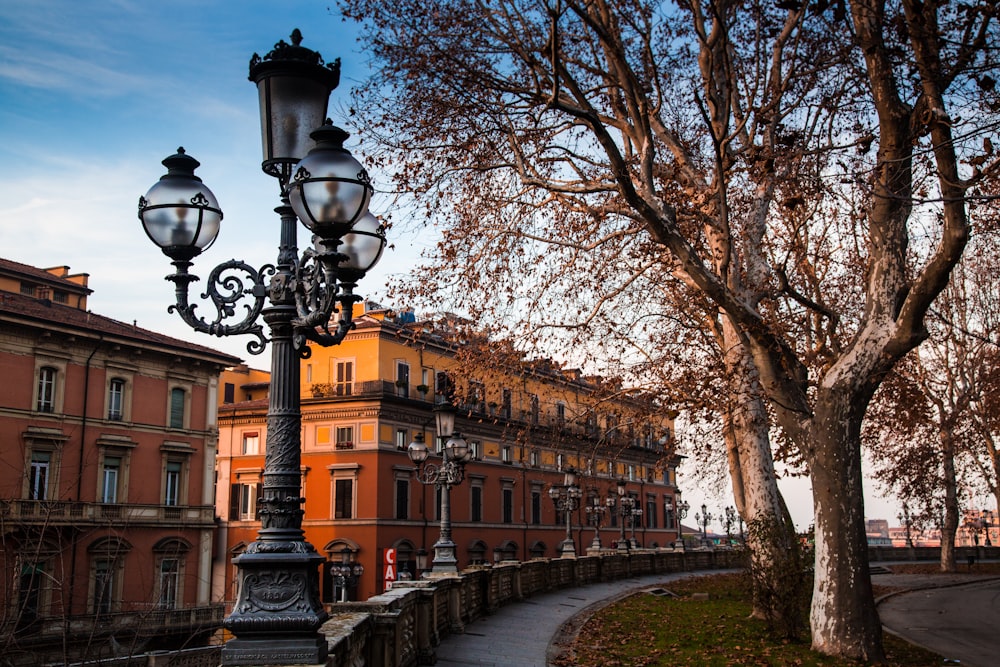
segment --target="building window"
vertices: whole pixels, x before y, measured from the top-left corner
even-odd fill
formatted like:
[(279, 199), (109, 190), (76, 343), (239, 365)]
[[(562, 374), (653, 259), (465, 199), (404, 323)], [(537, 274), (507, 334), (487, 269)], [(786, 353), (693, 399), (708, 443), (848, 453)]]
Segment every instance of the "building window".
[(512, 463), (512, 449), (510, 445), (504, 444), (501, 448), (501, 458), (502, 462), (508, 464)]
[(36, 406), (37, 412), (51, 413), (55, 411), (56, 383), (58, 371), (55, 367), (48, 366), (40, 368), (38, 379)]
[(556, 468), (558, 471), (562, 471), (564, 467), (564, 454), (560, 453), (556, 455)]
[(118, 456), (109, 456), (105, 455), (102, 467), (100, 503), (113, 504), (118, 502), (119, 494), (119, 486), (121, 482), (122, 470), (122, 457)]
[(561, 427), (564, 426), (566, 419), (566, 404), (560, 402), (555, 405), (556, 411), (556, 417), (557, 425)]
[(396, 450), (403, 451), (407, 450), (408, 444), (408, 433), (407, 429), (396, 429), (395, 436), (395, 440)]
[(485, 387), (481, 381), (470, 380), (468, 384), (468, 393), (466, 403), (470, 410), (482, 413), (486, 412), (485, 398), (486, 394)]
[(256, 520), (258, 516), (257, 500), (260, 494), (260, 484), (256, 482), (244, 482), (231, 484), (229, 520), (234, 521), (245, 521)]
[(410, 491), (409, 480), (404, 478), (397, 478), (395, 481), (395, 491), (396, 495), (395, 502), (395, 518), (401, 520), (409, 519), (409, 499)]
[(672, 497), (666, 496), (664, 500), (664, 528), (669, 529), (675, 529), (674, 516), (674, 511)]
[(253, 432), (248, 432), (243, 434), (242, 441), (241, 453), (245, 455), (255, 455), (259, 453), (259, 432), (255, 431)]
[(125, 380), (119, 378), (115, 378), (110, 381), (108, 389), (108, 419), (114, 421), (121, 421), (124, 417), (124, 408)]
[(471, 460), (481, 460), (483, 448), (482, 447), (482, 442), (477, 440), (468, 440), (469, 451), (471, 456)]
[(339, 450), (349, 450), (354, 448), (353, 437), (353, 427), (349, 426), (344, 427), (336, 427), (336, 438), (335, 447)]
[(354, 486), (352, 478), (339, 478), (334, 480), (334, 519), (348, 519), (353, 518), (354, 495), (353, 490)]
[(532, 425), (538, 425), (540, 417), (540, 403), (538, 395), (532, 394), (530, 401), (530, 421)]
[(512, 391), (505, 387), (502, 391), (501, 397), (500, 416), (505, 419), (510, 419), (512, 415)]
[(49, 496), (49, 483), (51, 459), (52, 457), (51, 453), (46, 451), (33, 451), (30, 458), (28, 500), (46, 500)]
[(160, 609), (177, 609), (179, 587), (180, 561), (175, 558), (164, 558), (160, 561), (159, 576), (159, 595), (157, 606)]
[(529, 454), (529, 464), (533, 467), (538, 467), (540, 462), (540, 452), (536, 449), (532, 449)]
[(397, 361), (396, 366), (396, 374), (395, 383), (397, 387), (397, 391), (398, 395), (405, 398), (409, 396), (409, 375), (410, 369), (408, 364), (401, 361)]
[(22, 565), (20, 577), (18, 584), (18, 604), (16, 612), (17, 616), (16, 621), (17, 625), (22, 627), (34, 623), (38, 618), (42, 610), (42, 587), (45, 581), (44, 564), (35, 562), (27, 562)]
[(353, 361), (335, 361), (334, 378), (335, 378), (334, 387), (334, 392), (336, 396), (348, 396), (353, 395)]
[(542, 522), (542, 490), (538, 488), (533, 488), (531, 492), (531, 523), (534, 525), (540, 525)]
[(184, 389), (175, 387), (171, 389), (170, 394), (169, 418), (168, 427), (175, 429), (180, 429), (184, 428), (186, 393)]
[(223, 403), (230, 404), (235, 402), (235, 385), (232, 383), (224, 383), (223, 398)]
[(513, 487), (511, 482), (504, 482), (504, 485), (502, 489), (502, 519), (503, 523), (513, 523)]
[(109, 615), (114, 611), (115, 603), (116, 575), (116, 564), (114, 560), (106, 558), (96, 560), (94, 567), (94, 580), (93, 613), (100, 615)]
[(645, 516), (646, 516), (646, 526), (651, 529), (657, 528), (656, 496), (652, 495), (647, 496)]
[(164, 485), (164, 505), (169, 506), (179, 506), (181, 494), (180, 492), (182, 471), (183, 464), (178, 461), (168, 461), (166, 467)]
[(470, 520), (473, 522), (481, 522), (483, 519), (483, 482), (480, 480), (474, 480), (470, 487), (470, 499), (471, 503), (470, 512)]

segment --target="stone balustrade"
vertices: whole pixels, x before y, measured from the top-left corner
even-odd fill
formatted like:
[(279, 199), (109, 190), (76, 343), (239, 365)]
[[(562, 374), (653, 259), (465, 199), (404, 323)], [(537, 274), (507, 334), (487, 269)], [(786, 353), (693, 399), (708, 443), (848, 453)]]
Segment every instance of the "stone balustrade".
[(365, 665), (369, 667), (407, 667), (434, 663), (436, 647), (446, 635), (463, 631), (467, 625), (505, 605), (550, 591), (636, 576), (697, 570), (739, 568), (742, 564), (740, 552), (731, 550), (679, 551), (640, 551), (625, 554), (613, 553), (578, 558), (538, 559), (526, 562), (506, 561), (493, 566), (471, 567), (454, 576), (440, 576), (414, 581), (396, 582), (389, 591), (360, 602), (334, 604), (330, 606), (331, 618), (321, 630), (327, 637), (330, 649), (329, 665)]

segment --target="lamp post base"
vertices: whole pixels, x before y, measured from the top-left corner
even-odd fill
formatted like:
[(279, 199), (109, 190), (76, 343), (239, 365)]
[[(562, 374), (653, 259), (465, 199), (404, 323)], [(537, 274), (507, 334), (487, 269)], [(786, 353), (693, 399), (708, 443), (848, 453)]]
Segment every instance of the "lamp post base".
[(327, 640), (317, 631), (328, 618), (319, 595), (318, 565), (325, 560), (305, 542), (253, 542), (245, 553), (232, 560), (237, 565), (240, 580), (239, 593), (232, 612), (224, 621), (224, 627), (237, 637), (224, 644), (222, 652), (222, 665), (287, 665), (298, 664), (313, 665), (325, 663), (327, 658)]
[(435, 574), (454, 574), (459, 571), (454, 542), (449, 539), (447, 540), (440, 540), (434, 544), (434, 557), (431, 572)]
[(576, 558), (577, 556), (575, 550), (575, 543), (570, 538), (560, 543), (559, 547), (561, 556), (563, 558)]

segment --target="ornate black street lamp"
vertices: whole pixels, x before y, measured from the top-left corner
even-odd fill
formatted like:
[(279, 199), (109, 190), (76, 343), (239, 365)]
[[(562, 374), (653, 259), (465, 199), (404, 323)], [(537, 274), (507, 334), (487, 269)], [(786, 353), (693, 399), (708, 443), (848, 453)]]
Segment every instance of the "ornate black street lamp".
[(600, 528), (603, 523), (605, 514), (610, 510), (613, 510), (615, 503), (614, 498), (609, 496), (602, 500), (596, 489), (591, 489), (585, 510), (590, 524), (594, 529), (594, 536), (591, 544), (590, 549), (599, 551), (602, 547), (600, 536)]
[(727, 545), (731, 546), (732, 542), (732, 530), (736, 523), (737, 517), (737, 511), (731, 506), (724, 507), (724, 523), (727, 539)]
[(903, 511), (897, 515), (898, 520), (903, 524), (905, 531), (906, 547), (911, 548), (914, 546), (912, 541), (911, 526), (911, 519), (907, 503), (903, 503), (902, 508)]
[[(637, 499), (627, 493), (627, 483), (623, 480), (617, 481), (617, 489), (618, 501), (617, 499), (618, 512), (621, 520), (620, 527), (620, 536), (618, 545), (618, 549), (624, 551), (637, 546), (635, 535), (636, 518), (642, 514), (642, 510), (638, 506)], [(631, 527), (631, 539), (626, 539), (626, 521)]]
[(360, 577), (364, 572), (364, 568), (362, 564), (357, 562), (355, 551), (346, 545), (341, 551), (341, 561), (338, 563), (333, 563), (330, 568), (331, 575), (336, 579), (339, 588), (341, 592), (341, 602), (348, 602), (348, 589), (356, 586)]
[(568, 468), (564, 474), (564, 481), (562, 485), (552, 485), (548, 492), (555, 506), (556, 511), (564, 513), (566, 528), (566, 537), (559, 546), (561, 557), (566, 558), (576, 558), (575, 544), (572, 538), (572, 512), (578, 508), (582, 492), (576, 481), (576, 471), (572, 468)]
[(701, 514), (696, 513), (696, 521), (701, 526), (703, 535), (702, 538), (703, 546), (710, 546), (710, 542), (707, 536), (707, 525), (714, 517), (708, 512), (706, 503), (701, 506)]
[[(139, 200), (139, 217), (148, 236), (172, 261), (176, 272), (166, 278), (175, 284), (176, 303), (169, 308), (197, 331), (219, 336), (249, 334), (248, 352), (259, 355), (269, 341), (272, 353), (266, 452), (262, 495), (258, 502), (261, 527), (256, 540), (233, 560), (238, 570), (238, 597), (223, 626), (236, 636), (223, 647), (222, 664), (316, 664), (326, 661), (328, 645), (318, 630), (328, 616), (319, 597), (318, 565), (324, 560), (304, 538), (302, 526), (301, 468), (300, 358), (309, 356), (308, 340), (325, 346), (339, 343), (351, 328), (355, 284), (379, 260), (386, 241), (382, 227), (367, 209), (373, 190), (366, 170), (342, 145), (348, 134), (325, 121), (329, 95), (339, 82), (339, 61), (325, 65), (319, 53), (301, 46), (301, 33), (296, 29), (289, 44), (280, 40), (269, 54), (251, 58), (249, 76), (258, 86), (263, 146), (262, 170), (278, 179), (281, 204), (275, 210), (280, 220), (277, 263), (256, 269), (242, 261), (230, 260), (211, 270), (202, 298), (210, 298), (217, 312), (212, 323), (197, 315), (188, 297), (189, 285), (200, 278), (189, 273), (193, 260), (216, 240), (223, 215), (215, 197), (194, 173), (200, 163), (182, 150), (162, 161), (168, 172)], [(300, 256), (297, 247), (296, 216), (313, 234), (311, 243)], [(329, 330), (331, 319), (339, 311), (339, 322), (334, 333)], [(269, 327), (267, 336), (260, 319)]]
[(426, 485), (434, 485), (441, 493), (440, 513), (440, 533), (437, 542), (433, 545), (434, 551), (431, 574), (456, 574), (458, 570), (456, 546), (451, 537), (450, 500), (450, 489), (463, 481), (465, 464), (472, 458), (472, 453), (466, 441), (454, 429), (456, 410), (450, 403), (437, 404), (434, 409), (439, 441), (443, 441), (442, 454), (442, 463), (436, 464), (427, 462), (430, 453), (425, 443), (423, 433), (417, 433), (408, 448), (408, 456), (417, 467), (415, 475), (420, 482)]
[(985, 534), (984, 546), (991, 547), (992, 543), (990, 535), (990, 529), (992, 522), (992, 511), (986, 510), (982, 510), (981, 515), (982, 523)]
[(683, 531), (683, 521), (689, 513), (690, 505), (686, 500), (677, 504), (678, 528), (678, 538), (677, 545), (682, 549), (684, 548)]

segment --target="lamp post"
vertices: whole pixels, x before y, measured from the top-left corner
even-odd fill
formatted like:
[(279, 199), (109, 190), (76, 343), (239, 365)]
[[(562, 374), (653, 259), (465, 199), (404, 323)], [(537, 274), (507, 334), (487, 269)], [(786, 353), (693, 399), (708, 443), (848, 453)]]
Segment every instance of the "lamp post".
[[(626, 551), (635, 546), (635, 522), (636, 512), (641, 515), (642, 510), (637, 507), (637, 499), (632, 496), (627, 494), (627, 485), (625, 480), (617, 481), (618, 511), (620, 518), (620, 535), (618, 547), (621, 550)], [(631, 540), (626, 539), (626, 520), (628, 520), (631, 526)]]
[(689, 513), (690, 505), (686, 500), (677, 504), (678, 526), (678, 538), (677, 543), (680, 549), (684, 549), (683, 530), (683, 521)]
[(341, 562), (332, 564), (330, 569), (331, 575), (335, 577), (341, 592), (341, 602), (348, 602), (348, 588), (352, 588), (357, 585), (358, 580), (364, 571), (363, 565), (357, 562), (355, 557), (355, 553), (350, 547), (346, 546), (341, 550)]
[(602, 501), (599, 494), (596, 489), (591, 489), (589, 497), (589, 502), (585, 508), (589, 523), (594, 527), (594, 536), (589, 550), (599, 551), (602, 547), (600, 536), (600, 528), (603, 523), (604, 517), (607, 512), (614, 508), (614, 499), (611, 497), (607, 497)]
[(707, 525), (714, 517), (708, 512), (706, 503), (701, 506), (701, 514), (696, 513), (696, 522), (698, 522), (702, 529), (702, 538), (703, 546), (710, 546), (710, 543), (707, 537)]
[(465, 464), (471, 459), (471, 451), (466, 441), (454, 429), (456, 409), (449, 403), (435, 405), (434, 411), (439, 441), (444, 441), (441, 464), (427, 463), (429, 452), (422, 433), (418, 433), (408, 447), (408, 456), (417, 467), (415, 476), (422, 484), (435, 486), (441, 492), (440, 523), (439, 539), (433, 544), (434, 551), (431, 574), (457, 574), (458, 568), (455, 545), (451, 536), (450, 501), (450, 489), (463, 481)]
[(561, 557), (566, 558), (576, 558), (575, 544), (572, 537), (572, 512), (578, 508), (582, 492), (576, 481), (577, 474), (573, 468), (569, 468), (564, 474), (564, 480), (562, 485), (552, 485), (549, 489), (549, 494), (557, 511), (564, 513), (566, 528), (566, 537), (559, 546)]
[[(253, 337), (246, 347), (251, 354), (260, 354), (269, 341), (272, 351), (266, 450), (262, 495), (258, 501), (261, 526), (257, 538), (233, 561), (238, 571), (238, 597), (223, 626), (236, 637), (223, 646), (222, 664), (317, 664), (327, 659), (326, 640), (317, 632), (328, 616), (320, 600), (317, 568), (324, 560), (304, 538), (302, 526), (301, 469), (300, 359), (309, 355), (307, 340), (325, 346), (338, 344), (351, 328), (355, 285), (378, 260), (386, 243), (383, 228), (367, 208), (373, 191), (366, 169), (342, 146), (348, 134), (325, 120), (329, 95), (339, 82), (339, 61), (325, 65), (319, 53), (301, 46), (301, 32), (294, 30), (291, 45), (281, 40), (262, 58), (254, 53), (248, 76), (258, 87), (263, 145), (262, 170), (278, 180), (281, 205), (275, 209), (280, 221), (277, 263), (256, 269), (243, 261), (229, 260), (211, 270), (202, 298), (210, 298), (217, 312), (212, 323), (195, 314), (196, 305), (188, 301), (189, 286), (200, 278), (188, 272), (195, 258), (215, 241), (223, 215), (216, 198), (194, 173), (200, 163), (181, 149), (163, 161), (168, 171), (139, 201), (139, 216), (146, 234), (172, 261), (176, 272), (166, 278), (175, 284), (175, 304), (169, 307), (196, 331), (219, 336), (248, 334)], [(298, 255), (296, 218), (312, 232), (311, 246)], [(329, 331), (331, 318), (339, 310), (341, 318), (335, 331)], [(259, 319), (268, 325), (268, 337)]]
[(912, 541), (911, 526), (911, 519), (907, 503), (903, 503), (901, 513), (897, 515), (898, 520), (903, 524), (905, 531), (906, 547), (911, 548), (914, 546)]
[(992, 522), (992, 512), (984, 509), (981, 513), (982, 524), (985, 534), (984, 546), (988, 547), (992, 546), (989, 530)]
[(732, 537), (731, 539), (732, 530), (736, 522), (737, 513), (731, 505), (724, 508), (724, 522), (726, 533), (728, 546), (732, 546)]

